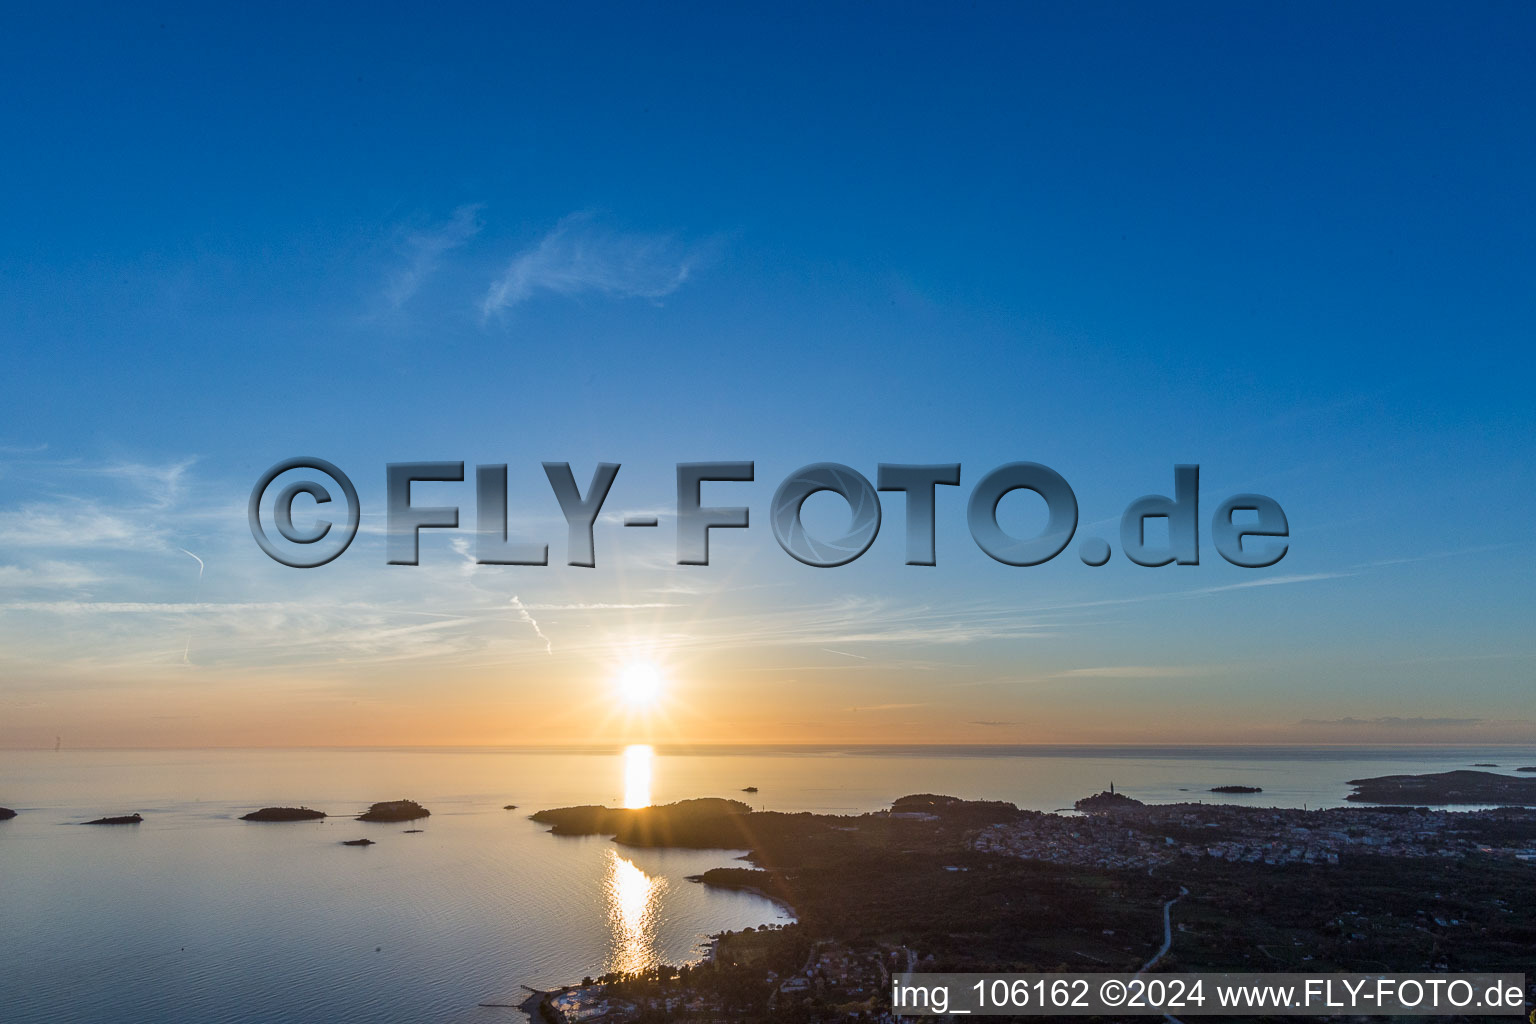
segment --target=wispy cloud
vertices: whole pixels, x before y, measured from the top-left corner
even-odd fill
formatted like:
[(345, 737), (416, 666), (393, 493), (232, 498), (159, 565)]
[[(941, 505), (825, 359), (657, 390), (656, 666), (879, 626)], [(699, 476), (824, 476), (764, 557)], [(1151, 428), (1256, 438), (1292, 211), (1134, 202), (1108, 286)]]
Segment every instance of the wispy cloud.
[(915, 708), (928, 706), (926, 702), (916, 703), (891, 703), (849, 707), (844, 710), (852, 712), (898, 710)]
[(1365, 727), (1395, 729), (1437, 728), (1462, 727), (1482, 724), (1487, 720), (1478, 718), (1434, 717), (1409, 717), (1382, 716), (1371, 718), (1346, 717), (1335, 719), (1302, 719), (1298, 724), (1304, 726)]
[(625, 234), (601, 228), (587, 212), (567, 216), (536, 244), (517, 255), (489, 289), (482, 303), (482, 316), (489, 317), (544, 293), (568, 297), (589, 293), (612, 297), (660, 300), (685, 284), (704, 256), (702, 248), (687, 245), (668, 234)]
[(128, 547), (143, 543), (146, 539), (140, 525), (120, 510), (108, 508), (91, 499), (73, 499), (50, 504), (30, 504), (0, 511), (0, 546), (11, 549), (24, 548), (61, 548)]
[(1203, 666), (1105, 666), (1080, 668), (1057, 673), (1057, 677), (1074, 678), (1132, 679), (1182, 678), (1209, 672), (1210, 668)]
[(71, 589), (83, 587), (99, 582), (101, 577), (88, 567), (78, 563), (58, 561), (42, 561), (34, 565), (0, 565), (0, 589), (17, 589), (50, 588)]
[(100, 476), (125, 482), (145, 494), (154, 509), (164, 509), (176, 504), (183, 496), (187, 471), (198, 461), (194, 456), (176, 461), (160, 464), (120, 461), (97, 466), (76, 466), (76, 471)]
[(1271, 576), (1230, 584), (1202, 588), (1190, 593), (1203, 594), (1212, 594), (1230, 591), (1260, 587), (1285, 585), (1351, 577), (1355, 573), (1323, 572), (1324, 573), (1295, 574)]
[(398, 311), (415, 295), (425, 280), (435, 272), (445, 254), (464, 245), (478, 234), (482, 226), (479, 214), (483, 206), (478, 203), (458, 207), (448, 221), (409, 233), (403, 243), (407, 264), (390, 276), (386, 284), (384, 297), (388, 310)]

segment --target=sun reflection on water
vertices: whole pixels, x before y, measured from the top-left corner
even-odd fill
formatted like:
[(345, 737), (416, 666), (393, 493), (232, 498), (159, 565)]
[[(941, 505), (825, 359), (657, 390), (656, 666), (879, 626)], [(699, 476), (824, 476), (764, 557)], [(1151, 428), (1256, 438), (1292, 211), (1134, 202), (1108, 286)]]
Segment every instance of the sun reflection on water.
[(624, 807), (629, 808), (642, 808), (650, 805), (652, 801), (651, 796), (654, 752), (652, 747), (647, 745), (631, 745), (624, 750)]
[(660, 898), (666, 884), (664, 879), (649, 876), (628, 859), (609, 850), (610, 862), (604, 890), (612, 933), (609, 971), (638, 972), (660, 961), (656, 945), (656, 935)]

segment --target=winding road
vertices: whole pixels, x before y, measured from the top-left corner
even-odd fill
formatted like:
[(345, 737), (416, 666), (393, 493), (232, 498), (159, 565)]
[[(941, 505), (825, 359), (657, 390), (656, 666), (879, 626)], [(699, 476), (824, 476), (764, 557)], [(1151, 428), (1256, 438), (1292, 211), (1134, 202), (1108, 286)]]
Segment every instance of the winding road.
[(1189, 894), (1189, 890), (1181, 884), (1180, 895), (1164, 903), (1163, 910), (1164, 940), (1160, 949), (1136, 972), (1137, 977), (1147, 971), (1170, 951), (1172, 940), (1171, 917), (1171, 909), (1174, 904)]

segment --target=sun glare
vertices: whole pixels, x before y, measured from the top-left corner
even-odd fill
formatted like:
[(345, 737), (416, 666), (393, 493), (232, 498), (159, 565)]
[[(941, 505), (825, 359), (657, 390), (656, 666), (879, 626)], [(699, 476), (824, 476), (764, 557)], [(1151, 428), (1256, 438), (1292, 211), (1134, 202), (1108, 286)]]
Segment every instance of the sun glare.
[(651, 803), (654, 751), (650, 745), (631, 745), (625, 749), (623, 756), (625, 807), (632, 809), (648, 807)]
[(663, 680), (661, 671), (654, 663), (641, 661), (628, 664), (621, 669), (617, 679), (617, 688), (620, 698), (632, 708), (638, 710), (650, 708), (656, 704), (661, 695)]

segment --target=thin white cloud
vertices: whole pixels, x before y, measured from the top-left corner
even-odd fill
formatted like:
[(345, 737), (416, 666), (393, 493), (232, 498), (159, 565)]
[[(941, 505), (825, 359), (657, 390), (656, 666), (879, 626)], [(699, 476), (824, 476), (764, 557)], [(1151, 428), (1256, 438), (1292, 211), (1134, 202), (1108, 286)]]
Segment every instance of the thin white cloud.
[(8, 565), (0, 566), (0, 589), (19, 589), (48, 588), (73, 589), (88, 586), (100, 581), (101, 577), (88, 567), (78, 563), (59, 561), (43, 561), (30, 566)]
[(666, 234), (626, 234), (606, 230), (595, 224), (590, 214), (578, 213), (565, 217), (535, 245), (517, 255), (487, 292), (482, 303), (482, 315), (487, 318), (544, 293), (567, 297), (590, 293), (612, 297), (659, 300), (684, 285), (703, 258), (702, 251)]
[(125, 547), (138, 546), (148, 539), (139, 525), (121, 511), (109, 509), (89, 498), (49, 504), (31, 504), (0, 511), (0, 548), (64, 548)]
[(391, 275), (386, 284), (384, 300), (391, 311), (398, 311), (414, 296), (421, 286), (437, 269), (444, 254), (464, 245), (478, 234), (482, 226), (479, 215), (483, 204), (469, 204), (458, 207), (448, 221), (429, 228), (410, 233), (405, 240), (406, 265)]
[(675, 602), (648, 602), (626, 603), (603, 602), (599, 603), (525, 603), (521, 606), (530, 611), (594, 611), (651, 609), (685, 607)]
[(1335, 719), (1304, 719), (1296, 724), (1304, 726), (1399, 728), (1449, 728), (1481, 725), (1486, 723), (1487, 719), (1477, 718), (1437, 717), (1412, 717), (1381, 716), (1372, 718), (1347, 717)]
[(1136, 666), (1111, 666), (1079, 668), (1056, 673), (1055, 677), (1072, 678), (1130, 679), (1145, 678), (1180, 678), (1207, 673), (1211, 670), (1205, 666)]
[(122, 480), (141, 490), (156, 509), (167, 508), (178, 502), (184, 491), (184, 479), (187, 472), (197, 459), (193, 457), (159, 465), (135, 462), (115, 462), (97, 466), (81, 466), (76, 471)]
[(1355, 575), (1355, 573), (1333, 573), (1294, 574), (1265, 577), (1231, 584), (1202, 588), (1191, 593), (1212, 594), (1235, 590), (1310, 582), (1325, 580), (1347, 578)]

